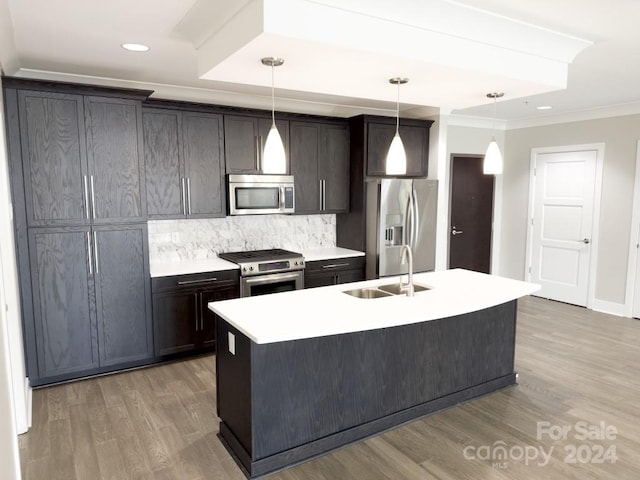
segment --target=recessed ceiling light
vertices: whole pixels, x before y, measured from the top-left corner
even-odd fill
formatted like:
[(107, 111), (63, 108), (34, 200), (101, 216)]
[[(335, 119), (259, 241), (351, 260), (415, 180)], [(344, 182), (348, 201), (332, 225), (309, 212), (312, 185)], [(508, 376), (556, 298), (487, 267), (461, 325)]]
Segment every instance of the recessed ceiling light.
[(547, 110), (552, 109), (552, 106), (548, 105), (544, 105), (542, 106), (538, 106), (537, 109), (540, 110)]
[(147, 45), (134, 43), (125, 43), (120, 46), (125, 49), (130, 51), (139, 52), (145, 52), (149, 50), (149, 48)]

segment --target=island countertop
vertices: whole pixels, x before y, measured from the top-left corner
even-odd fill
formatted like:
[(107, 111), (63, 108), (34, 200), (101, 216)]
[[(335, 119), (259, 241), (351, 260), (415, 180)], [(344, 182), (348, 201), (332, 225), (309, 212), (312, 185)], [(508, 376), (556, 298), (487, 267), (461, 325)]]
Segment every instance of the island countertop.
[(398, 282), (398, 277), (389, 277), (368, 281), (214, 302), (208, 304), (209, 308), (256, 343), (262, 344), (318, 337), (385, 328), (450, 317), (480, 310), (502, 304), (533, 293), (541, 287), (535, 284), (460, 269), (414, 274), (414, 283), (431, 288), (412, 297), (401, 295), (372, 299), (360, 299), (341, 292), (351, 289), (376, 286)]

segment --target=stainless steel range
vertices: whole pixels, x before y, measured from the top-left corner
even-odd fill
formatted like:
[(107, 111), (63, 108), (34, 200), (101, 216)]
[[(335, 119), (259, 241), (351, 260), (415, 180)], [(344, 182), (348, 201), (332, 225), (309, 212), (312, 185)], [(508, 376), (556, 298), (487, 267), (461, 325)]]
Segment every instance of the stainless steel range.
[(240, 297), (246, 297), (300, 289), (304, 288), (304, 258), (302, 254), (280, 249), (270, 249), (239, 252), (233, 252), (219, 253), (218, 256), (223, 259), (238, 264), (240, 268)]

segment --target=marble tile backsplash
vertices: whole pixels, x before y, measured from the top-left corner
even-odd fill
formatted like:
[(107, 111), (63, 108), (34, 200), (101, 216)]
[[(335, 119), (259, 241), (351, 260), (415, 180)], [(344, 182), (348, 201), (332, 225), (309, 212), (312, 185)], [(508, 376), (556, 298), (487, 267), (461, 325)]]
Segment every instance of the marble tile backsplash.
[(297, 251), (316, 248), (336, 247), (336, 215), (257, 215), (255, 216), (236, 216), (212, 219), (167, 220), (148, 221), (150, 262), (166, 262), (214, 257), (220, 252), (275, 248), (281, 248)]

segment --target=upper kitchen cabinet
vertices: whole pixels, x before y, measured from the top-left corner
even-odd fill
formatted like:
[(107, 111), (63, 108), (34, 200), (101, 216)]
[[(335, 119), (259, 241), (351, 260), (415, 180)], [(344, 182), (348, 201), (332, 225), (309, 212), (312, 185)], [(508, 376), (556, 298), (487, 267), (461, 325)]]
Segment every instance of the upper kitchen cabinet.
[(146, 221), (146, 199), (144, 179), (141, 105), (139, 101), (113, 98), (93, 97), (85, 97), (85, 119), (87, 136), (87, 153), (89, 172), (89, 188), (91, 199), (91, 217), (95, 223), (110, 223), (116, 221)]
[(140, 102), (135, 100), (88, 96), (33, 90), (19, 90), (17, 95), (20, 124), (19, 134), (20, 138), (25, 199), (25, 212), (28, 226), (51, 226), (128, 221), (143, 221), (146, 217), (142, 163)]
[[(352, 122), (362, 123), (365, 131), (366, 153), (366, 176), (386, 176), (385, 170), (386, 158), (388, 150), (396, 130), (396, 118), (387, 117), (362, 116), (353, 118)], [(405, 148), (407, 159), (407, 168), (406, 177), (426, 177), (428, 173), (429, 131), (432, 121), (400, 119), (399, 133)]]
[[(235, 174), (262, 174), (262, 156), (266, 139), (272, 124), (271, 118), (265, 117), (234, 115), (224, 115), (224, 128), (226, 173)], [(289, 162), (289, 121), (276, 118), (276, 124), (284, 145), (287, 161), (287, 175), (290, 171)]]
[(143, 113), (144, 153), (147, 187), (147, 202), (149, 218), (192, 218), (219, 217), (225, 215), (224, 170), (222, 162), (223, 130), (222, 115), (153, 108), (144, 108)]
[(60, 94), (35, 91), (18, 91), (18, 102), (23, 172), (27, 222), (29, 226), (61, 225), (88, 224), (90, 214), (83, 100), (81, 95)]
[(349, 130), (347, 125), (342, 123), (324, 123), (301, 121), (292, 121), (290, 127), (291, 172), (294, 177), (296, 185), (296, 212), (304, 214), (319, 213), (336, 213), (349, 211)]

